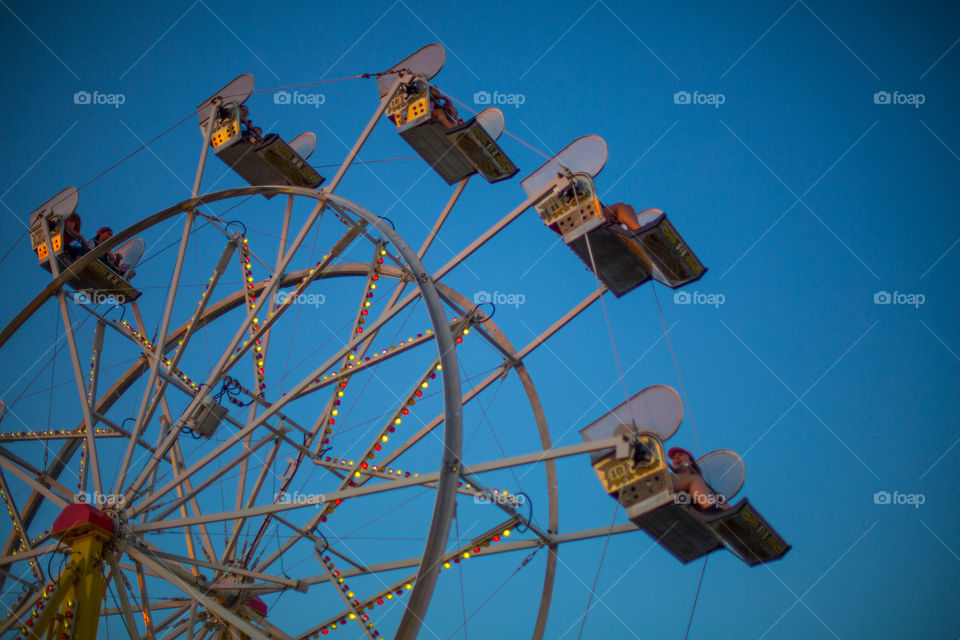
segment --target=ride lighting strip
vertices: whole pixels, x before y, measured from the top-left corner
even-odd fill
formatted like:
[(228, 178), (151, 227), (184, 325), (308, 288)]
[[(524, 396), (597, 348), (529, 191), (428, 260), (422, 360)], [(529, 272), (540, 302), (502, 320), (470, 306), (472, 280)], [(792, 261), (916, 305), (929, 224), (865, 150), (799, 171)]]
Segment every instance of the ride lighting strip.
[[(87, 431), (85, 427), (79, 427), (75, 429), (57, 429), (35, 430), (0, 433), (0, 442), (13, 441), (40, 440), (54, 440), (85, 439)], [(92, 431), (96, 437), (128, 437), (129, 433), (110, 428), (96, 428)]]
[[(256, 386), (258, 393), (262, 393), (266, 390), (264, 355), (262, 348), (262, 339), (254, 337), (260, 327), (259, 318), (255, 316), (248, 330), (249, 340), (243, 342), (243, 346), (247, 345), (250, 340), (255, 340), (255, 345), (251, 352), (254, 374), (257, 382)], [(247, 237), (243, 236), (241, 244), (240, 257), (243, 274), (243, 289), (250, 315), (256, 313), (256, 298), (254, 294), (254, 280)]]
[(95, 331), (90, 369), (88, 373), (87, 402), (93, 409), (96, 390), (96, 384), (99, 374), (104, 336), (105, 324), (102, 319), (98, 319)]
[[(416, 573), (383, 589), (377, 593), (363, 600), (355, 599), (354, 595), (346, 586), (345, 579), (331, 561), (329, 555), (324, 555), (322, 559), (323, 564), (341, 589), (350, 599), (350, 609), (325, 621), (319, 625), (297, 637), (301, 639), (315, 638), (347, 625), (349, 621), (358, 619), (368, 629), (373, 637), (379, 637), (379, 633), (365, 611), (371, 611), (380, 606), (412, 589), (416, 577)], [(450, 569), (461, 562), (480, 555), (494, 543), (499, 543), (512, 534), (511, 528), (517, 524), (517, 519), (511, 518), (500, 525), (476, 537), (467, 544), (442, 556), (442, 571)]]
[[(29, 539), (23, 526), (22, 522), (10, 495), (8, 487), (4, 478), (0, 474), (0, 497), (11, 521), (13, 529), (19, 539), (19, 545), (17, 549), (12, 551), (12, 555), (16, 555), (18, 551), (24, 552), (31, 551), (34, 545), (42, 541), (45, 536), (39, 536), (34, 539)], [(44, 577), (41, 569), (38, 565), (36, 559), (30, 557), (27, 561), (34, 578), (38, 581), (43, 581)], [(8, 611), (8, 616), (13, 612)]]
[[(381, 240), (375, 244), (375, 252), (367, 271), (365, 288), (353, 324), (351, 340), (363, 333), (363, 325), (365, 325), (374, 294), (386, 251), (385, 241)], [(318, 423), (324, 425), (321, 434), (321, 443), (315, 450), (319, 451), (329, 443), (343, 397), (345, 389), (350, 379), (348, 374), (338, 382), (336, 389), (328, 402)], [(360, 347), (359, 342), (353, 350), (345, 355), (340, 368), (345, 369), (349, 367), (357, 357), (355, 354)]]
[[(348, 476), (340, 485), (339, 490), (349, 487), (357, 486), (357, 481), (370, 466), (371, 462), (389, 440), (390, 436), (403, 421), (404, 416), (408, 415), (410, 410), (423, 395), (424, 390), (428, 388), (431, 380), (436, 378), (437, 372), (442, 369), (438, 358), (420, 378), (407, 397), (380, 431), (373, 442), (356, 462), (350, 461), (351, 465)], [(463, 336), (469, 334), (470, 316), (459, 321), (452, 330), (452, 335), (457, 336), (455, 341), (458, 345), (462, 340)], [(320, 518), (320, 522), (326, 522), (327, 516), (333, 513), (336, 504), (328, 503), (324, 508)]]
[[(154, 353), (155, 347), (146, 336), (142, 334), (125, 320), (120, 320), (119, 325), (125, 328), (129, 334), (133, 337), (150, 353)], [(198, 390), (200, 386), (175, 366), (170, 371), (173, 375), (183, 381), (194, 390)], [(172, 363), (172, 359), (162, 355), (161, 360), (166, 367), (170, 368)]]
[[(339, 383), (343, 379), (381, 362), (396, 356), (434, 338), (432, 329), (426, 329), (423, 333), (416, 333), (416, 337), (408, 337), (406, 341), (401, 341), (397, 344), (384, 348), (370, 356), (365, 356), (362, 361), (348, 364), (340, 370), (336, 370), (315, 379), (310, 385), (297, 395), (294, 399), (299, 399), (308, 394), (333, 384)], [(449, 324), (452, 331), (456, 327), (457, 318)]]
[[(509, 490), (496, 488), (485, 490), (476, 487), (465, 481), (458, 481), (458, 493), (463, 495), (476, 496), (483, 495), (492, 498), (492, 502), (508, 502), (513, 499)], [(419, 477), (419, 472), (405, 471), (399, 468), (388, 467), (382, 468), (376, 465), (362, 466), (362, 475), (371, 478), (381, 478), (385, 479)], [(355, 461), (328, 456), (325, 456), (322, 461), (316, 461), (315, 464), (331, 470), (350, 471), (356, 468)], [(424, 486), (435, 486), (431, 483)]]
[[(329, 581), (336, 585), (339, 595), (348, 608), (339, 621), (340, 626), (348, 625), (348, 620), (355, 621), (361, 628), (367, 638), (374, 639), (380, 636), (379, 631), (375, 629), (375, 625), (364, 611), (359, 601), (346, 583), (330, 556), (314, 551)], [(321, 629), (322, 634), (328, 633), (327, 629)], [(338, 623), (332, 623), (336, 629)], [(413, 588), (408, 583), (408, 588)]]

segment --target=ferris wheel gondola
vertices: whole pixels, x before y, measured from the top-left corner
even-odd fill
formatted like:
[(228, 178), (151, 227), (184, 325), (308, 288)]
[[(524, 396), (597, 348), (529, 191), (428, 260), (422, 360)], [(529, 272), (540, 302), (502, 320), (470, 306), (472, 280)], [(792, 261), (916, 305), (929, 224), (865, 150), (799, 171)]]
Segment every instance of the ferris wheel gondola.
[(545, 194), (534, 207), (545, 224), (563, 237), (564, 241), (581, 260), (618, 298), (652, 278), (672, 288), (677, 288), (698, 279), (707, 271), (661, 210), (649, 209), (637, 217), (637, 228), (629, 229), (605, 213), (593, 181), (606, 164), (607, 148), (601, 137), (591, 135), (577, 139), (523, 180), (521, 184), (528, 196)]
[[(627, 517), (684, 564), (725, 547), (751, 567), (782, 558), (791, 547), (745, 498), (727, 508), (705, 509), (706, 505), (698, 504), (700, 496), (679, 490), (663, 442), (673, 436), (684, 415), (679, 395), (669, 387), (657, 385), (643, 390), (581, 430), (581, 436), (587, 442), (619, 436), (623, 442), (617, 447), (598, 451), (591, 456), (592, 466), (606, 492), (626, 508)], [(744, 481), (744, 466), (739, 456), (729, 450), (717, 450), (695, 462), (712, 491), (710, 497), (723, 505), (738, 492)]]
[[(279, 135), (272, 133), (262, 136), (252, 134), (248, 129), (247, 120), (243, 115), (244, 103), (253, 91), (254, 81), (252, 74), (242, 74), (197, 107), (201, 131), (206, 127), (210, 118), (214, 118), (211, 141), (215, 154), (252, 186), (271, 185), (284, 185), (315, 188), (321, 185), (325, 179), (305, 161), (316, 147), (316, 136), (311, 132), (303, 133), (288, 144)], [(269, 198), (276, 194), (263, 194)]]
[[(134, 238), (112, 253), (108, 253), (114, 242), (106, 241), (107, 250), (94, 249), (67, 226), (68, 219), (75, 216), (80, 194), (75, 187), (67, 187), (32, 212), (29, 217), (29, 232), (32, 250), (36, 252), (39, 265), (51, 273), (63, 271), (67, 273), (67, 284), (78, 293), (78, 301), (84, 303), (91, 301), (110, 301), (117, 305), (135, 301), (141, 294), (129, 281), (134, 273), (131, 269), (144, 253), (144, 244), (141, 238)], [(86, 258), (85, 253), (96, 251), (95, 257)]]
[(478, 172), (490, 183), (508, 179), (518, 172), (518, 168), (496, 142), (504, 129), (504, 116), (498, 108), (486, 109), (467, 121), (460, 123), (445, 115), (439, 104), (448, 99), (428, 82), (442, 67), (445, 54), (440, 45), (430, 45), (397, 64), (379, 80), (381, 99), (386, 95), (384, 87), (392, 79), (402, 84), (389, 103), (386, 114), (395, 125), (400, 136), (449, 184), (454, 184)]

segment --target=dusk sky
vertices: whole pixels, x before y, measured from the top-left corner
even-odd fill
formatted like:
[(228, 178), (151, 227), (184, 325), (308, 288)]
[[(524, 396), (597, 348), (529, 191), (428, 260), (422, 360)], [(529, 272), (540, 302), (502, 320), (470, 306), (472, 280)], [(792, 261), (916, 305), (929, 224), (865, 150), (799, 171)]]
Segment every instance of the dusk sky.
[[(330, 180), (378, 106), (376, 80), (357, 76), (382, 71), (428, 43), (443, 44), (447, 63), (433, 81), (466, 117), (490, 105), (503, 109), (507, 130), (499, 143), (521, 171), (495, 185), (473, 176), (422, 262), (432, 274), (526, 199), (520, 181), (571, 141), (591, 133), (605, 138), (610, 157), (595, 181), (602, 202), (662, 209), (708, 270), (702, 279), (676, 291), (650, 282), (618, 299), (608, 292), (524, 358), (556, 447), (578, 444), (580, 429), (646, 386), (668, 384), (684, 398), (684, 420), (668, 444), (698, 454), (727, 448), (743, 456), (747, 478), (742, 493), (793, 547), (783, 559), (751, 569), (725, 549), (684, 566), (641, 530), (562, 544), (545, 638), (685, 638), (716, 638), (956, 638), (960, 628), (960, 518), (949, 503), (960, 477), (960, 221), (954, 211), (960, 195), (960, 9), (945, 3), (779, 1), (737, 3), (535, 2), (446, 5), (405, 0), (352, 3), (309, 2), (33, 3), (0, 0), (5, 149), (0, 159), (1, 328), (50, 282), (25, 234), (29, 213), (66, 186), (79, 187), (85, 236), (108, 224), (116, 232), (189, 198), (203, 141), (193, 110), (240, 73), (255, 76), (255, 92), (246, 103), (255, 124), (288, 140), (307, 130), (319, 139), (309, 163)], [(519, 351), (599, 288), (596, 279), (530, 209), (440, 280), (469, 301), (494, 300), (496, 326)], [(525, 549), (470, 559), (442, 572), (419, 638), (528, 638), (534, 630), (548, 552)], [(50, 299), (1, 347), (0, 398), (10, 407), (0, 432), (78, 426), (83, 420), (59, 306)], [(418, 250), (453, 191), (382, 118), (335, 194), (389, 221), (408, 246)], [(274, 402), (349, 339), (363, 277), (321, 282), (270, 338), (265, 397)], [(436, 492), (419, 487), (346, 501), (321, 529), (331, 548), (369, 564), (416, 557), (423, 551)], [(468, 465), (541, 450), (532, 407), (514, 371), (463, 406), (464, 462)], [(369, 426), (394, 409), (437, 355), (430, 344), (350, 382), (328, 455), (352, 461), (373, 441)], [(628, 523), (624, 509), (605, 494), (584, 454), (558, 460), (560, 534)], [(220, 200), (200, 210), (246, 230), (257, 280), (270, 277), (281, 234), (285, 197)], [(184, 220), (180, 215), (142, 232), (147, 251), (134, 279), (148, 332), (157, 335)], [(296, 638), (344, 608), (336, 589), (323, 583), (303, 595), (264, 595), (268, 621)], [(202, 219), (190, 239), (171, 327), (186, 323), (227, 239)], [(538, 526), (547, 527), (548, 487), (542, 463), (488, 474), (482, 481), (524, 496)], [(241, 309), (204, 328), (179, 367), (202, 381), (243, 318)], [(495, 507), (461, 494), (447, 549), (457, 548), (505, 519)], [(473, 331), (456, 350), (464, 392), (504, 363), (502, 355)], [(326, 215), (295, 255), (289, 271), (313, 266), (345, 232), (342, 224)], [(110, 329), (99, 385), (105, 390), (140, 355), (127, 338)], [(390, 441), (403, 441), (442, 410), (439, 376)], [(440, 441), (429, 437), (395, 461), (398, 468), (426, 474), (441, 468)], [(378, 351), (431, 327), (419, 302), (378, 337)], [(247, 183), (211, 153), (199, 193), (242, 187)], [(305, 494), (335, 491), (340, 480), (319, 466), (299, 471), (293, 488)], [(323, 573), (309, 547), (295, 548), (276, 571), (300, 579)], [(83, 366), (90, 359), (95, 323), (67, 292)], [(107, 414), (116, 424), (136, 415), (148, 381), (144, 375)], [(406, 595), (369, 612), (384, 638), (394, 636)], [(413, 571), (407, 568), (351, 581), (360, 599)], [(60, 444), (1, 443), (39, 468)], [(233, 508), (236, 479), (202, 497), (204, 512)], [(318, 392), (290, 412), (310, 427), (330, 394)], [(126, 444), (110, 441), (99, 454), (106, 478), (117, 465)], [(236, 259), (216, 290), (216, 299), (242, 288)], [(281, 448), (276, 460), (253, 463), (270, 469), (273, 488), (293, 453)], [(362, 238), (339, 261), (367, 263), (374, 247)], [(9, 580), (0, 595), (0, 620), (21, 589)], [(100, 637), (126, 637), (116, 615), (100, 624)], [(274, 524), (258, 553), (275, 551), (285, 533)], [(4, 468), (15, 501), (25, 500), (30, 490)], [(295, 205), (291, 238), (307, 218), (311, 202)], [(40, 511), (30, 535), (43, 533), (57, 512)], [(385, 281), (374, 297), (374, 318), (394, 287)], [(189, 464), (211, 444), (184, 440)], [(359, 627), (349, 623), (326, 637), (362, 638)], [(153, 444), (160, 428), (155, 417), (144, 437)], [(534, 533), (513, 531), (509, 541), (532, 540)], [(0, 520), (0, 540), (6, 541), (11, 524)], [(157, 586), (158, 598), (183, 595)], [(255, 386), (248, 365), (238, 377)], [(242, 423), (248, 411), (227, 405)]]

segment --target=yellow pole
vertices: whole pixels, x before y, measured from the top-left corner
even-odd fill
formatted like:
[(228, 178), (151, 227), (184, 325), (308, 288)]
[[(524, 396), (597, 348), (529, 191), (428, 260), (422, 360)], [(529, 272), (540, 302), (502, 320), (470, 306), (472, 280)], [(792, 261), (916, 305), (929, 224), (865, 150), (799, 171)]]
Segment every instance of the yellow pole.
[(50, 585), (44, 589), (26, 624), (20, 630), (31, 640), (41, 640), (45, 638), (54, 638), (58, 640), (87, 640), (96, 638), (101, 607), (106, 591), (106, 581), (103, 574), (104, 558), (104, 546), (113, 537), (113, 524), (99, 512), (86, 504), (74, 504), (67, 507), (53, 524), (53, 535), (70, 546), (70, 559), (57, 581), (56, 586)]

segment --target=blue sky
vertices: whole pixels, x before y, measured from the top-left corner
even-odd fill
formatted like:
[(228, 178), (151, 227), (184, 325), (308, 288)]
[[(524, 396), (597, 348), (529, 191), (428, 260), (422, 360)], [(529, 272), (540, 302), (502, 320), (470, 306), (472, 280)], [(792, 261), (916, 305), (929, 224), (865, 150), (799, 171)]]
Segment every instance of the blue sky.
[[(200, 0), (159, 5), (87, 6), (9, 2), (0, 11), (6, 149), (0, 160), (0, 251), (11, 247), (30, 211), (66, 185), (81, 185), (184, 117), (200, 102), (239, 73), (253, 73), (259, 90), (343, 78), (384, 69), (426, 43), (442, 42), (448, 62), (434, 82), (469, 112), (479, 91), (503, 97), (507, 131), (547, 156), (590, 132), (606, 139), (611, 157), (596, 181), (603, 200), (663, 209), (710, 271), (686, 291), (723, 297), (722, 305), (676, 304), (673, 291), (650, 283), (620, 299), (606, 295), (525, 360), (545, 408), (555, 446), (576, 444), (578, 430), (634, 392), (655, 383), (684, 388), (687, 415), (672, 443), (705, 451), (726, 447), (744, 455), (748, 478), (743, 492), (794, 547), (783, 561), (750, 569), (724, 551), (710, 556), (689, 637), (756, 638), (956, 637), (960, 614), (949, 602), (960, 577), (960, 529), (951, 501), (960, 472), (960, 355), (958, 315), (960, 128), (957, 123), (960, 11), (940, 3), (746, 2), (733, 7), (711, 3), (499, 3), (453, 8), (415, 2), (265, 4)], [(576, 637), (594, 579), (597, 587), (582, 638), (683, 637), (703, 563), (682, 566), (641, 532), (563, 545), (547, 638)], [(470, 298), (481, 290), (522, 296), (523, 304), (498, 306), (495, 320), (515, 347), (521, 348), (595, 289), (593, 277), (529, 211), (442, 281)], [(544, 552), (518, 571), (526, 553), (476, 560), (442, 576), (422, 637), (527, 637), (532, 629), (542, 581)], [(202, 140), (192, 119), (80, 191), (86, 233), (105, 223), (119, 229), (188, 197)], [(281, 105), (264, 92), (248, 100), (254, 122), (287, 138), (312, 129), (320, 141), (311, 163), (329, 177), (378, 104), (374, 80), (355, 79), (298, 88), (320, 104)], [(407, 243), (417, 248), (452, 190), (418, 158), (353, 167), (337, 193), (390, 220)], [(495, 185), (474, 177), (424, 262), (432, 272), (524, 199), (519, 184), (544, 158), (506, 135), (501, 145), (521, 169), (519, 177)], [(464, 413), (468, 463), (533, 451), (539, 447), (528, 406), (513, 378)], [(626, 518), (602, 492), (584, 457), (559, 462), (561, 531), (603, 527)], [(23, 237), (4, 260), (2, 325), (45, 285)], [(431, 501), (427, 493), (409, 509), (376, 501), (362, 510), (411, 535), (396, 557), (419, 554)], [(283, 204), (256, 199), (228, 215), (245, 223), (262, 256), (274, 257)], [(40, 392), (13, 409), (38, 425), (79, 420), (72, 381), (61, 403)], [(158, 319), (174, 256), (169, 249), (138, 270), (146, 316)], [(49, 302), (4, 349), (8, 362), (63, 331)], [(415, 155), (384, 121), (359, 155), (367, 162)], [(531, 494), (538, 523), (547, 518), (542, 469), (519, 479), (505, 472), (489, 482)], [(496, 355), (466, 341), (459, 357), (465, 386), (497, 364)], [(201, 252), (220, 253), (222, 236), (198, 234), (185, 284), (202, 283)], [(323, 344), (324, 330), (312, 325), (284, 333), (287, 354)], [(241, 179), (212, 157), (201, 192), (244, 186)], [(149, 258), (180, 234), (178, 222), (145, 233)], [(65, 349), (31, 390), (71, 379)], [(461, 497), (460, 529), (496, 521)], [(880, 491), (925, 497), (921, 506), (874, 503)], [(5, 401), (25, 390), (16, 368), (0, 375)], [(122, 104), (74, 104), (80, 91), (122, 97)], [(359, 537), (345, 541), (375, 557), (377, 541)], [(425, 450), (411, 464), (435, 471), (437, 455)], [(400, 617), (394, 607), (377, 622), (387, 636)], [(322, 250), (338, 238), (331, 224), (314, 240)], [(404, 370), (385, 370), (383, 383), (404, 386)], [(331, 589), (308, 606), (335, 608)], [(291, 362), (289, 355), (269, 373), (280, 379)], [(668, 325), (677, 366), (662, 334)], [(289, 614), (316, 621), (307, 608)], [(177, 310), (188, 315), (193, 293)], [(423, 317), (402, 330), (424, 329)]]

